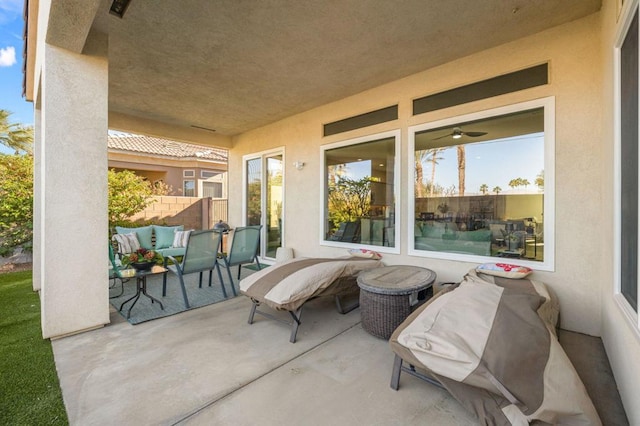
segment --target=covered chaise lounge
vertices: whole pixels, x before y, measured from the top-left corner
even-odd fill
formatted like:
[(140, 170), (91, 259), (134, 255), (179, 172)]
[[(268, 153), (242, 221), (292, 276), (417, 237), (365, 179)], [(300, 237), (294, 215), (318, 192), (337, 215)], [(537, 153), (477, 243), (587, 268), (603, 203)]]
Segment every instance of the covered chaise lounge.
[(510, 425), (515, 424), (601, 424), (596, 411), (579, 377), (557, 339), (556, 329), (559, 315), (558, 301), (543, 283), (526, 279), (513, 279), (483, 274), (472, 270), (465, 277), (461, 283), (438, 293), (435, 297), (412, 313), (395, 331), (389, 341), (395, 357), (390, 386), (395, 390), (399, 388), (401, 372), (405, 372), (447, 389), (466, 408), (477, 415), (482, 424)]
[(298, 328), (301, 323), (301, 313), (303, 305), (310, 300), (322, 296), (334, 296), (339, 313), (346, 313), (358, 306), (357, 301), (348, 306), (344, 306), (344, 300), (352, 296), (357, 296), (359, 292), (356, 280), (358, 274), (364, 270), (384, 266), (380, 260), (354, 257), (346, 258), (297, 258), (286, 261), (257, 272), (244, 279), (240, 282), (240, 292), (250, 298), (253, 303), (251, 309), (248, 322), (252, 324), (256, 313), (280, 321), (285, 321), (275, 316), (257, 309), (262, 303), (278, 311), (287, 311), (291, 317), (291, 322), (286, 322), (291, 325), (290, 343), (295, 343)]

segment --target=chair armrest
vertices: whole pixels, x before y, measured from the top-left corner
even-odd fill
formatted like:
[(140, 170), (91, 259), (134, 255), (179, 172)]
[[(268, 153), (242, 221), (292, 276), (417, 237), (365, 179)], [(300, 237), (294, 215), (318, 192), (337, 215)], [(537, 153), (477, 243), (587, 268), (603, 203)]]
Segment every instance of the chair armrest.
[(164, 266), (166, 267), (168, 263), (167, 262), (168, 259), (170, 259), (176, 267), (176, 268), (181, 275), (182, 275), (183, 271), (180, 263), (172, 256), (167, 256), (165, 257), (164, 258)]

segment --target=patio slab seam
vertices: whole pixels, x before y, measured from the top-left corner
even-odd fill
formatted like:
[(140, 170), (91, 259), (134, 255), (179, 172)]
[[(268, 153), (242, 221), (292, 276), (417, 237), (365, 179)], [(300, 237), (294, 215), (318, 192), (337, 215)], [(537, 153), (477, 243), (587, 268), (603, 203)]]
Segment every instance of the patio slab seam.
[(354, 325), (323, 341), (315, 345), (269, 370), (245, 383), (241, 384), (227, 393), (215, 399), (188, 413), (173, 423), (171, 423), (171, 426), (176, 426), (188, 420), (192, 417), (196, 415), (217, 403), (230, 397), (237, 392), (242, 390), (252, 384), (273, 373), (286, 365), (291, 363), (300, 358), (314, 351), (320, 347), (328, 343), (356, 327), (361, 325), (360, 321), (354, 324)]

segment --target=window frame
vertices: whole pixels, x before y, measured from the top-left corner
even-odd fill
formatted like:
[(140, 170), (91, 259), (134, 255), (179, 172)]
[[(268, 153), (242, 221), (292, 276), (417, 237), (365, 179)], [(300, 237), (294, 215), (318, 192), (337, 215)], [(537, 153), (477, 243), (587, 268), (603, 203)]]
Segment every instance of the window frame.
[(194, 178), (195, 180), (196, 174), (194, 169), (193, 169), (185, 169), (187, 170), (183, 170), (183, 178)]
[[(194, 179), (183, 179), (182, 189), (183, 195), (183, 196), (188, 197), (197, 197), (196, 188), (196, 180)], [(186, 186), (187, 182), (192, 182), (193, 184), (193, 195), (186, 195)]]
[[(622, 117), (621, 104), (622, 97), (621, 76), (622, 69), (621, 64), (621, 50), (636, 13), (640, 14), (639, 0), (630, 0), (625, 3), (619, 19), (619, 26), (617, 31), (613, 48), (614, 64), (614, 164), (614, 215), (613, 280), (613, 299), (628, 323), (632, 328), (636, 337), (640, 339), (640, 315), (630, 304), (622, 293), (622, 269), (620, 264), (622, 223), (620, 215), (615, 212), (621, 212), (622, 205), (621, 201), (622, 180), (621, 165), (622, 137), (622, 126), (621, 121)], [(640, 312), (640, 266), (637, 280), (639, 299), (637, 304)], [(640, 241), (640, 226), (638, 232), (638, 241)], [(637, 259), (640, 265), (640, 252)], [(637, 188), (640, 192), (640, 181)], [(640, 39), (640, 30), (638, 35)]]
[[(348, 248), (367, 249), (382, 253), (400, 254), (401, 239), (400, 232), (401, 206), (400, 200), (402, 195), (401, 180), (401, 129), (392, 130), (336, 142), (320, 146), (320, 189), (320, 205), (322, 209), (319, 220), (319, 245), (324, 246), (340, 248)], [(327, 203), (328, 191), (326, 171), (325, 151), (333, 149), (390, 138), (394, 138), (394, 177), (393, 181), (394, 205), (394, 247), (366, 244), (325, 240), (325, 226), (328, 214)]]
[[(415, 154), (415, 138), (417, 133), (436, 128), (449, 126), (454, 127), (461, 123), (494, 117), (542, 107), (544, 111), (544, 178), (545, 182), (544, 193), (544, 262), (532, 261), (525, 259), (510, 259), (509, 261), (541, 271), (555, 271), (555, 96), (543, 98), (512, 104), (462, 115), (453, 116), (445, 119), (418, 124), (408, 128), (408, 164), (413, 166)], [(415, 249), (415, 193), (414, 189), (415, 175), (415, 167), (408, 167), (407, 190), (408, 196), (406, 218), (408, 226), (407, 251), (409, 256), (478, 263), (497, 262), (502, 258), (489, 256), (421, 250)]]

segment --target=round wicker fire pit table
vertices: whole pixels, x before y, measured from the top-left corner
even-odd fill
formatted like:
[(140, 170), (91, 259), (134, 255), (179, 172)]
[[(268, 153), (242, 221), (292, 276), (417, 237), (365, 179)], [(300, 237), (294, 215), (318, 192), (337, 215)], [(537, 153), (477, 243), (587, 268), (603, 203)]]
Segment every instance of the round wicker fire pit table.
[(413, 266), (400, 265), (377, 268), (361, 273), (356, 280), (360, 288), (360, 305), (362, 326), (369, 333), (379, 338), (389, 339), (394, 330), (411, 314), (411, 294), (418, 294), (418, 299), (426, 299), (426, 293), (432, 294), (432, 286), (436, 278), (436, 273), (430, 269)]

